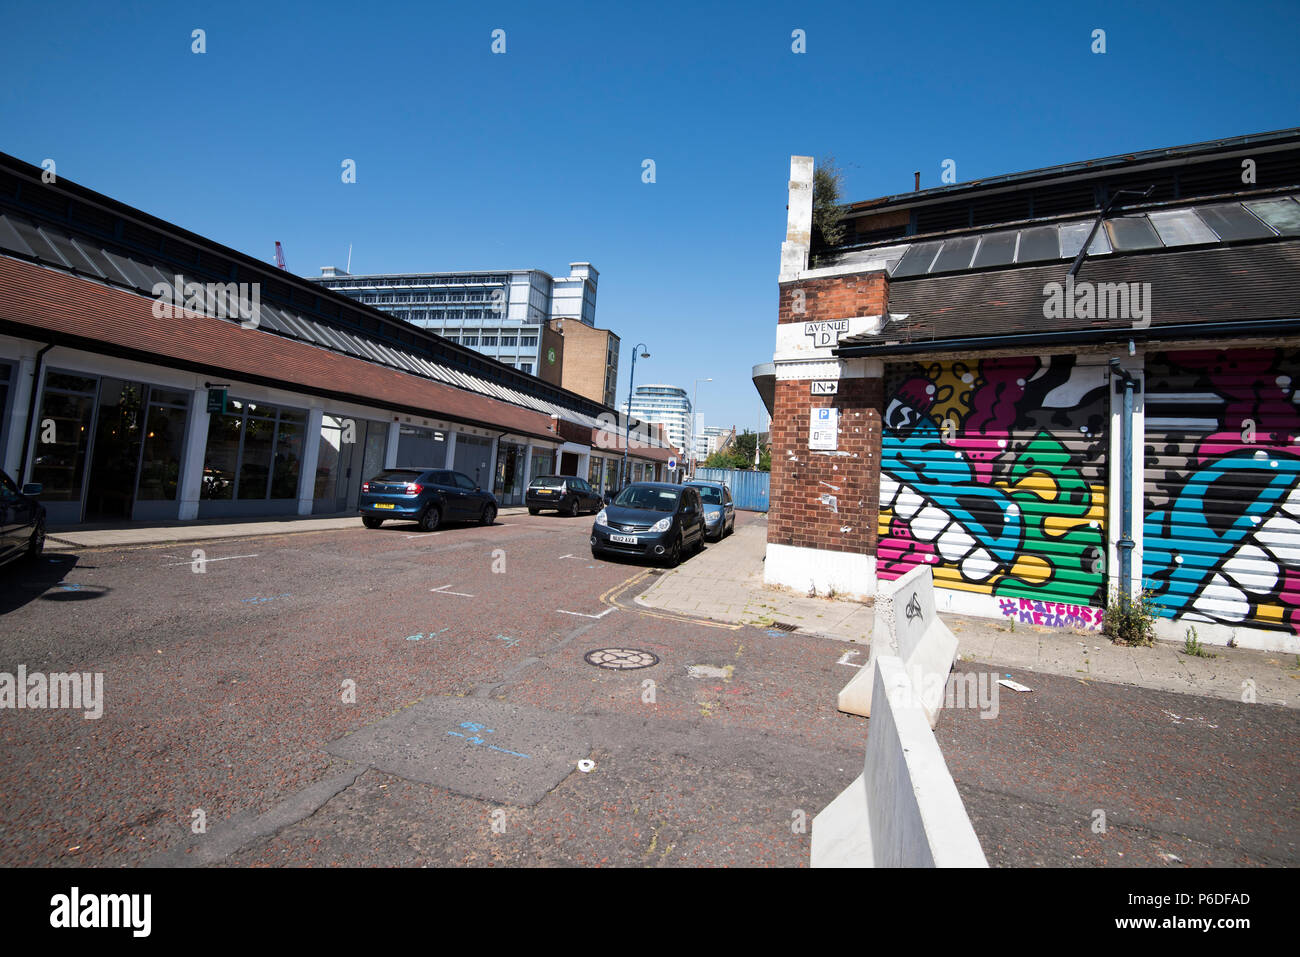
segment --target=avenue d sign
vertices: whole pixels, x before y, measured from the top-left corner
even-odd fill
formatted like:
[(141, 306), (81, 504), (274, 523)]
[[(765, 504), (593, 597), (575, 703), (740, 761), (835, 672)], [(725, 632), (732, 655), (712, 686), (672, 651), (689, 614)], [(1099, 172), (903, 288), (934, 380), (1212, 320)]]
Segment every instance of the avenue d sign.
[(838, 344), (839, 336), (849, 331), (849, 320), (844, 318), (839, 320), (804, 322), (804, 335), (812, 338), (812, 344), (814, 348), (832, 347)]

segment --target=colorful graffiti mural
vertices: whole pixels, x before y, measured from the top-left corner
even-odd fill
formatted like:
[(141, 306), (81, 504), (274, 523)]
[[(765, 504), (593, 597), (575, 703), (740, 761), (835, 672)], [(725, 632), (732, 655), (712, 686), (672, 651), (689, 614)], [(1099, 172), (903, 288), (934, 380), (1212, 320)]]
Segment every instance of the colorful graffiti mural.
[(1300, 368), (1300, 351), (1273, 349), (1175, 351), (1148, 357), (1146, 368), (1145, 515), (1143, 577), (1161, 614), (1171, 618), (1300, 631), (1300, 415), (1291, 376)]
[(921, 563), (933, 567), (936, 586), (990, 596), (990, 611), (1037, 624), (1099, 629), (1105, 588), (1105, 491), (1107, 376), (1104, 367), (1079, 364), (1073, 356), (1028, 357), (983, 360), (977, 363), (888, 364), (886, 370), (877, 574), (888, 581)]

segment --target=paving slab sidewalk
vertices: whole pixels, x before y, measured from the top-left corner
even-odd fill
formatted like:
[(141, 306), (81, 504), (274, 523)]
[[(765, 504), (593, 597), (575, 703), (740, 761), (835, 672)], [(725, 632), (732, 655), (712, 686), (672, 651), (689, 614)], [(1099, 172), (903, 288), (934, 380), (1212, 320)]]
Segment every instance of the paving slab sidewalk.
[[(1187, 656), (1179, 643), (1159, 641), (1149, 648), (1117, 645), (1099, 633), (1021, 625), (1016, 627), (988, 619), (946, 614), (942, 617), (959, 639), (959, 654), (964, 661), (995, 665), (1031, 687), (1023, 672), (1035, 672), (1243, 701), (1252, 693), (1256, 702), (1300, 708), (1300, 655), (1216, 646), (1206, 649), (1214, 658)], [(855, 643), (870, 644), (875, 612), (870, 604), (824, 597), (813, 598), (763, 584), (763, 566), (767, 528), (766, 517), (737, 526), (735, 533), (663, 575), (635, 600), (642, 606), (700, 618), (772, 628), (794, 626), (798, 631)]]
[[(115, 547), (249, 537), (317, 531), (339, 530), (363, 526), (356, 511), (326, 516), (293, 516), (271, 519), (251, 518), (161, 522), (149, 525), (126, 522), (96, 525), (50, 526), (47, 530), (46, 550), (63, 551), (86, 548)], [(511, 515), (526, 514), (526, 507), (502, 507), (498, 512), (498, 520)]]

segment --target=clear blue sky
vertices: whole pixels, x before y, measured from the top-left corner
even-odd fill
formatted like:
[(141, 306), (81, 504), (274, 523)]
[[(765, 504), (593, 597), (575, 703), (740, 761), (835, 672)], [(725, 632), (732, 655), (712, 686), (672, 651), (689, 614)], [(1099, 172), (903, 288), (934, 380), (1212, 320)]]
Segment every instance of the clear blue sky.
[[(637, 362), (637, 381), (699, 385), (704, 424), (756, 427), (763, 409), (749, 378), (752, 364), (771, 359), (790, 154), (835, 155), (845, 172), (846, 200), (910, 191), (917, 168), (924, 186), (938, 185), (943, 160), (954, 159), (959, 181), (1085, 159), (1300, 125), (1296, 49), (1300, 3), (1060, 3), (747, 3), (715, 8), (686, 3), (543, 4), (124, 2), (9, 5), (0, 34), (0, 149), (33, 163), (54, 157), (60, 175), (265, 260), (282, 241), (291, 271), (310, 276), (352, 254), (354, 272), (533, 267), (563, 275), (570, 261), (589, 260), (601, 271), (596, 321), (622, 336), (621, 402), (632, 344), (645, 340), (653, 357)], [(191, 54), (191, 30), (206, 30), (207, 53)], [(345, 157), (357, 161), (357, 184), (339, 179)], [(1107, 53), (1089, 51), (1094, 28), (1106, 30)], [(506, 54), (489, 52), (495, 28), (506, 30)], [(807, 53), (791, 52), (791, 31), (806, 30)], [(657, 183), (640, 180), (645, 157), (657, 163)]]

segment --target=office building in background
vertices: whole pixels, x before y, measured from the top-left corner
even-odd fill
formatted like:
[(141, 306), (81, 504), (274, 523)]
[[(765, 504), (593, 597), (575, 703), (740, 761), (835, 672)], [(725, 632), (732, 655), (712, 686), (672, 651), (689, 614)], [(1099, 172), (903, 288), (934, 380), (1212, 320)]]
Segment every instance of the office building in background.
[[(556, 278), (541, 270), (482, 270), (459, 272), (354, 275), (334, 266), (322, 267), (322, 274), (314, 282), (558, 386), (562, 384), (562, 339), (550, 324), (561, 319), (594, 328), (598, 272), (589, 262), (574, 262), (568, 276)], [(591, 397), (602, 402), (603, 394)]]
[(673, 446), (680, 450), (686, 450), (691, 430), (692, 404), (686, 389), (666, 384), (649, 384), (635, 387), (630, 407), (625, 400), (620, 410), (636, 419), (652, 423), (662, 423)]

